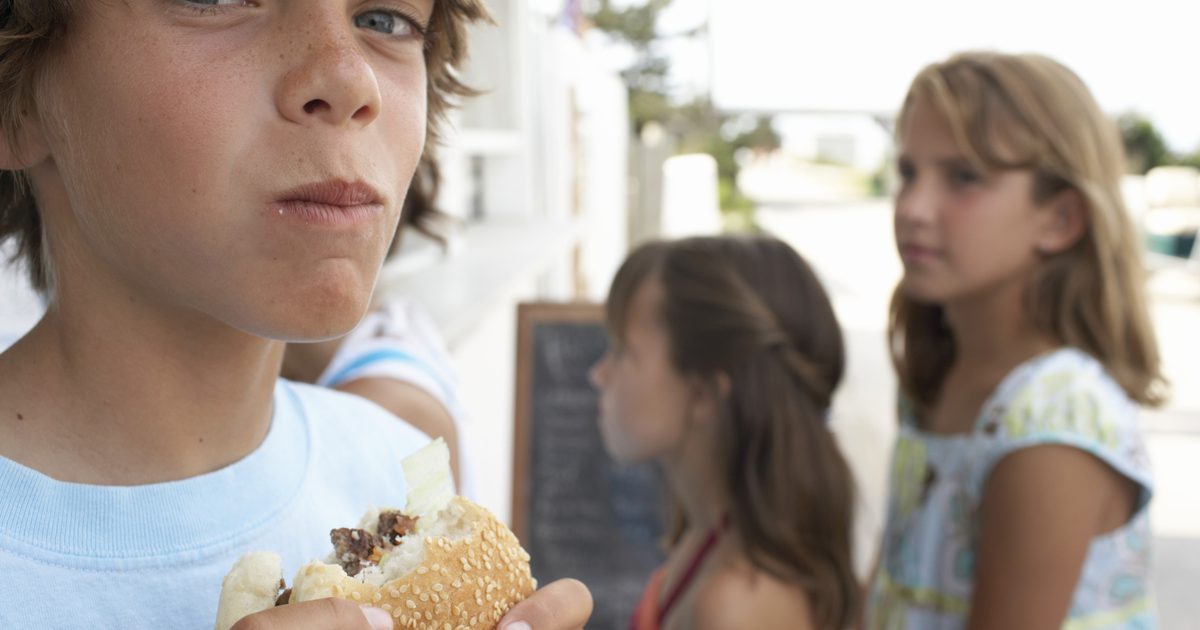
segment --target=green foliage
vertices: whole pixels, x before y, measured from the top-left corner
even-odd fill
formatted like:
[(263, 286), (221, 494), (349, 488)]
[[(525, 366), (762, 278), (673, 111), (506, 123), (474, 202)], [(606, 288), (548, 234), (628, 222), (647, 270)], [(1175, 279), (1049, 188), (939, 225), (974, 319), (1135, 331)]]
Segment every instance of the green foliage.
[(665, 120), (672, 107), (668, 99), (667, 76), (669, 72), (669, 61), (657, 49), (655, 45), (658, 41), (657, 22), (659, 14), (670, 5), (671, 0), (649, 0), (641, 5), (619, 9), (613, 8), (611, 0), (600, 0), (598, 7), (587, 16), (594, 26), (616, 40), (624, 43), (632, 48), (636, 59), (620, 73), (629, 91), (629, 103), (631, 120), (635, 132), (639, 132), (647, 122)]
[(1200, 149), (1188, 155), (1177, 158), (1177, 164), (1189, 166), (1200, 169)]
[(1171, 157), (1161, 133), (1157, 130), (1151, 121), (1136, 112), (1128, 112), (1118, 117), (1117, 123), (1120, 130), (1130, 168), (1136, 172), (1143, 174), (1154, 167), (1170, 163)]
[(1169, 150), (1161, 134), (1150, 120), (1135, 112), (1128, 112), (1121, 115), (1117, 120), (1124, 144), (1130, 168), (1134, 172), (1143, 174), (1154, 167), (1168, 165), (1182, 165), (1200, 168), (1200, 149), (1188, 154), (1178, 154)]
[[(647, 0), (644, 4), (620, 9), (613, 8), (611, 0), (600, 0), (596, 9), (588, 15), (593, 25), (615, 39), (629, 45), (635, 53), (635, 60), (621, 73), (629, 92), (630, 117), (633, 130), (637, 134), (648, 122), (657, 122), (678, 140), (677, 145), (679, 153), (705, 153), (713, 156), (718, 166), (720, 202), (724, 210), (749, 216), (754, 206), (735, 186), (738, 167), (736, 156), (741, 149), (769, 150), (780, 147), (780, 138), (768, 116), (729, 115), (718, 111), (709, 99), (701, 98), (685, 103), (673, 103), (667, 81), (669, 62), (658, 50), (657, 44), (662, 40), (657, 30), (658, 15), (671, 4), (671, 0)], [(743, 222), (749, 227), (754, 223), (749, 219)]]
[(646, 49), (658, 39), (657, 22), (659, 14), (670, 5), (672, 0), (648, 0), (642, 5), (618, 10), (613, 8), (610, 0), (600, 0), (598, 8), (588, 16), (595, 27), (622, 39), (637, 49)]

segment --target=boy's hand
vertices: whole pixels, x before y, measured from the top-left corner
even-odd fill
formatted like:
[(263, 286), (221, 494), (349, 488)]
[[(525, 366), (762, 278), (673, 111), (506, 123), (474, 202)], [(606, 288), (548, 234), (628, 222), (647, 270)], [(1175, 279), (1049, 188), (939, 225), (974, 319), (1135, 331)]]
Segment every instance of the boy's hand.
[(583, 583), (573, 579), (563, 579), (554, 582), (540, 589), (528, 598), (514, 606), (502, 619), (496, 630), (582, 630), (592, 613), (593, 604), (590, 592)]
[(351, 601), (334, 598), (326, 598), (274, 607), (245, 617), (232, 626), (229, 630), (393, 630), (392, 618), (386, 611), (376, 608), (367, 608)]
[[(230, 630), (393, 630), (392, 618), (387, 612), (376, 608), (365, 608), (347, 600), (330, 598), (290, 604), (273, 608), (245, 617), (234, 625)], [(501, 630), (581, 630), (592, 613), (592, 598), (587, 588), (578, 580), (564, 579), (550, 584), (515, 606), (501, 621), (497, 628)]]

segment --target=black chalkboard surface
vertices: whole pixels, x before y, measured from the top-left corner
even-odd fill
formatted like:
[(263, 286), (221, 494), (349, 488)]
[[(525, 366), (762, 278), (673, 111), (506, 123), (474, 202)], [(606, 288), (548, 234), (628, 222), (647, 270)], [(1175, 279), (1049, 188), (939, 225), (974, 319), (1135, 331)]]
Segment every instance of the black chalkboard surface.
[(661, 545), (667, 504), (659, 471), (651, 464), (632, 466), (615, 464), (604, 450), (598, 427), (598, 394), (589, 382), (588, 371), (603, 355), (608, 345), (601, 306), (593, 304), (536, 304), (518, 306), (517, 360), (513, 508), (514, 530), (532, 557), (532, 570), (541, 585), (566, 576), (582, 580), (591, 590), (596, 605), (588, 629), (624, 630), (651, 572), (664, 561)]

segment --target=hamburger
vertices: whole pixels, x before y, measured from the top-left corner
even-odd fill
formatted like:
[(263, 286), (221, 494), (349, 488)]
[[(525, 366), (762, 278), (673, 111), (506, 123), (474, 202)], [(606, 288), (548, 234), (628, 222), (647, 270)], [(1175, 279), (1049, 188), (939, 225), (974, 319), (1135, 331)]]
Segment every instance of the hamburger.
[(395, 629), (471, 630), (492, 628), (511, 607), (533, 593), (537, 585), (530, 572), (529, 557), (512, 532), (486, 509), (454, 493), (447, 445), (439, 439), (402, 461), (409, 489), (405, 510), (370, 508), (357, 527), (333, 529), (330, 534), (333, 551), (323, 560), (313, 560), (298, 570), (289, 589), (283, 578), (280, 557), (272, 552), (251, 552), (238, 559), (223, 581), (215, 629), (226, 630), (243, 617), (274, 606), (335, 596), (391, 612)]

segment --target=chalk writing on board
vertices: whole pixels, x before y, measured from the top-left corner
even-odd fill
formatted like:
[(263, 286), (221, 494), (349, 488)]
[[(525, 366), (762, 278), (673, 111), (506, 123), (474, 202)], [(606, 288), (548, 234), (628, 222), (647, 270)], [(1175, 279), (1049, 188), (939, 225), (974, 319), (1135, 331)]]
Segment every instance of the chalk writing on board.
[(667, 503), (660, 474), (651, 464), (632, 466), (615, 464), (605, 453), (598, 426), (598, 394), (588, 380), (588, 371), (607, 351), (607, 336), (597, 308), (594, 318), (557, 317), (553, 305), (534, 305), (542, 308), (523, 311), (519, 354), (526, 353), (526, 371), (519, 370), (518, 387), (525, 387), (523, 417), (517, 423), (524, 426), (528, 461), (524, 480), (527, 501), (514, 507), (514, 520), (525, 525), (518, 529), (531, 556), (534, 575), (542, 583), (563, 577), (579, 578), (591, 589), (596, 607), (588, 628), (623, 630), (651, 572), (664, 560), (661, 544)]

